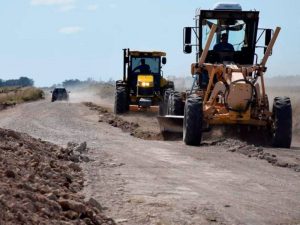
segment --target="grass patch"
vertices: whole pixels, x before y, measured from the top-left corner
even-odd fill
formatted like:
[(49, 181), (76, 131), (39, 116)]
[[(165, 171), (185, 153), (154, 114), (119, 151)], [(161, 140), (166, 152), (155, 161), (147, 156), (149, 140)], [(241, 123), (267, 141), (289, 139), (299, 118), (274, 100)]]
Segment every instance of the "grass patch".
[(45, 98), (44, 97), (44, 92), (40, 89), (33, 87), (4, 87), (0, 88), (0, 104), (3, 105), (8, 106), (30, 101), (34, 101)]

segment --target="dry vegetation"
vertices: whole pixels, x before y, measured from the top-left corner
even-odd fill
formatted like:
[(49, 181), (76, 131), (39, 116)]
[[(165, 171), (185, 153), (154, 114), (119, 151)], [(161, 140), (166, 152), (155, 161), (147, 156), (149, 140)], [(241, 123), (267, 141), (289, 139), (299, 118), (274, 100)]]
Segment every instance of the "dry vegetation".
[(0, 105), (4, 108), (7, 106), (13, 105), (21, 103), (31, 101), (35, 101), (44, 98), (44, 92), (40, 89), (33, 87), (3, 87), (1, 88), (0, 89)]

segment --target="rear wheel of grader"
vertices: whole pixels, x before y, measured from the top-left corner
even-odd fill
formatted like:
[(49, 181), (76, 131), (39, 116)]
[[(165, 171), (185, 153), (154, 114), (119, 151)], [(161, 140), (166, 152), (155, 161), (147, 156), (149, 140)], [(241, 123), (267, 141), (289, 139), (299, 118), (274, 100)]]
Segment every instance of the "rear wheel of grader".
[(179, 92), (175, 91), (170, 94), (168, 102), (168, 114), (171, 115), (183, 115), (184, 109), (184, 105), (181, 98), (181, 94)]
[(187, 145), (198, 146), (200, 145), (202, 137), (203, 112), (203, 107), (202, 98), (196, 95), (190, 95), (187, 99), (185, 105), (184, 112), (183, 133), (183, 140)]
[(126, 112), (127, 111), (128, 111), (129, 104), (128, 103), (126, 88), (121, 86), (120, 86), (116, 88), (115, 97), (114, 112), (117, 114), (121, 114)]
[(290, 98), (286, 97), (276, 97), (274, 98), (273, 107), (273, 113), (272, 120), (273, 118), (272, 131), (272, 146), (277, 147), (286, 148), (290, 148), (292, 137), (292, 110)]

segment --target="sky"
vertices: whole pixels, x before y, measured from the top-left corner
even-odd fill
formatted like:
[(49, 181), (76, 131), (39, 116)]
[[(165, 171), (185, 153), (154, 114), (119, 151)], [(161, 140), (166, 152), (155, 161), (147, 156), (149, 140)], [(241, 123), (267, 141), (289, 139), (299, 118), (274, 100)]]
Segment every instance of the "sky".
[[(219, 1), (209, 0), (187, 0), (183, 1), (165, 0), (31, 0), (1, 0), (0, 5), (0, 78), (5, 80), (26, 76), (34, 79), (36, 86), (48, 86), (59, 83), (67, 79), (77, 79), (84, 80), (91, 77), (95, 80), (122, 79), (122, 49), (127, 48), (138, 50), (158, 50), (166, 52), (168, 62), (163, 68), (164, 76), (190, 76), (190, 64), (195, 61), (195, 54), (183, 54), (182, 47), (183, 26), (194, 26), (194, 17), (196, 8), (211, 9)], [(266, 76), (289, 75), (296, 75), (300, 74), (297, 69), (300, 62), (300, 0), (275, 1), (265, 0), (235, 0), (242, 5), (243, 10), (255, 10), (260, 11), (260, 28), (274, 28), (279, 25), (282, 29), (267, 65), (268, 69)]]

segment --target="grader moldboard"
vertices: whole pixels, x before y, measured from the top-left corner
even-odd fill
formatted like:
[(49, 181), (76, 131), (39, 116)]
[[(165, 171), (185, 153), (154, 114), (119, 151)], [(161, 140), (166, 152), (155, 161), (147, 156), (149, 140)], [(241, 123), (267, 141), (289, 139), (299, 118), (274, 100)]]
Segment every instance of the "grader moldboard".
[[(174, 91), (165, 96), (162, 107), (165, 115), (157, 116), (162, 132), (183, 132), (183, 140), (185, 144), (197, 146), (201, 144), (203, 132), (216, 125), (238, 127), (246, 127), (255, 131), (269, 140), (274, 147), (290, 148), (292, 133), (292, 115), (291, 102), (288, 97), (275, 97), (273, 104), (272, 111), (270, 111), (268, 98), (265, 87), (264, 76), (266, 69), (266, 63), (280, 31), (279, 26), (275, 30), (258, 28), (259, 11), (242, 11), (240, 4), (219, 4), (212, 10), (199, 10), (196, 14), (196, 27), (184, 27), (184, 53), (192, 53), (192, 47), (196, 47), (197, 52), (196, 56), (197, 62), (191, 65), (191, 71), (194, 81), (191, 89), (183, 93)], [(229, 41), (234, 47), (234, 51), (217, 51), (212, 48), (212, 43), (219, 43), (223, 33), (227, 34)], [(259, 64), (256, 48), (262, 48), (264, 54)], [(264, 44), (257, 46), (263, 34), (265, 38)], [(192, 31), (195, 35), (196, 44), (192, 44)]]
[(123, 49), (123, 80), (116, 81), (115, 101), (114, 110), (115, 114), (121, 114), (129, 111), (158, 111), (160, 103), (166, 90), (174, 90), (174, 83), (164, 78), (162, 70), (162, 64), (166, 64), (166, 53), (158, 51), (132, 51), (129, 49)]

